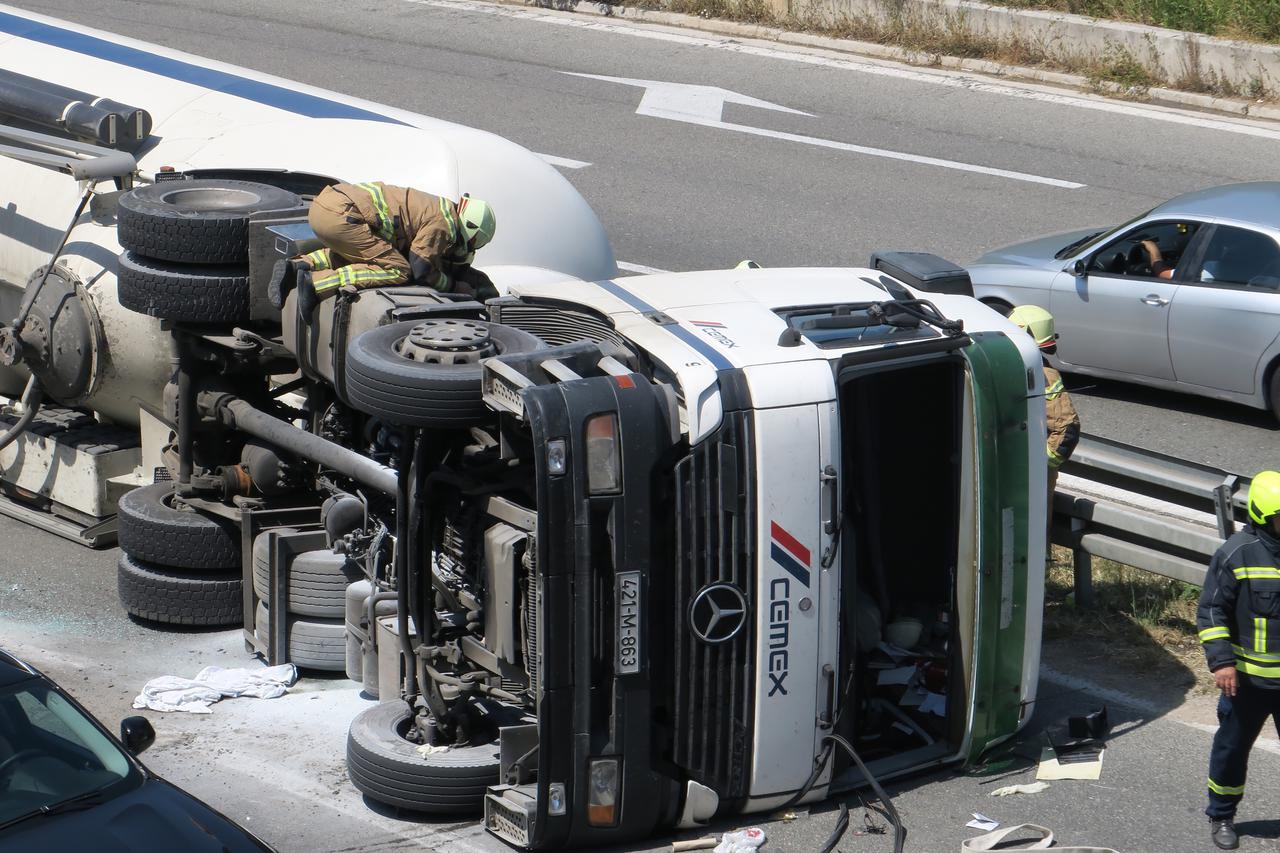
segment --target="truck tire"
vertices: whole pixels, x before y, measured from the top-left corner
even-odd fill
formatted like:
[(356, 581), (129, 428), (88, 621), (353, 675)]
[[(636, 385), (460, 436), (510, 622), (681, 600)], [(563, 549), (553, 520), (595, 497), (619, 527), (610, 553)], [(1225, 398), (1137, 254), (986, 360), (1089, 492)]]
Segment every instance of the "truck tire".
[[(364, 573), (359, 565), (345, 556), (328, 550), (300, 553), (293, 559), (289, 568), (288, 605), (290, 613), (327, 619), (344, 619), (346, 591), (348, 584), (364, 578)], [(253, 584), (256, 595), (266, 604), (270, 605), (269, 574), (269, 555), (255, 541), (253, 573)]]
[[(302, 668), (318, 670), (344, 672), (346, 667), (346, 643), (345, 624), (343, 620), (313, 620), (297, 618), (290, 616), (286, 627), (289, 661)], [(269, 609), (260, 601), (255, 612), (255, 634), (260, 641), (267, 642), (269, 627)]]
[(244, 181), (199, 179), (188, 181), (167, 181), (137, 188), (120, 196), (117, 211), (117, 235), (121, 246), (142, 256), (176, 262), (202, 264), (247, 263), (249, 214), (260, 211), (298, 209), (303, 205), (301, 198), (294, 193), (269, 185)]
[(242, 583), (238, 573), (229, 571), (196, 573), (175, 570), (141, 561), (124, 552), (118, 560), (118, 597), (127, 612), (142, 619), (165, 624), (216, 627), (239, 625), (242, 621)]
[(372, 800), (403, 809), (427, 813), (454, 814), (481, 810), (486, 788), (499, 782), (499, 749), (497, 741), (484, 746), (455, 748), (425, 756), (419, 754), (417, 745), (404, 738), (410, 724), (409, 706), (403, 701), (395, 700), (381, 703), (362, 712), (351, 722), (347, 743), (347, 765), (349, 778), (357, 789)]
[(241, 566), (240, 533), (237, 525), (229, 520), (173, 507), (173, 483), (159, 483), (138, 488), (127, 493), (118, 501), (118, 538), (121, 549), (127, 554), (142, 561), (176, 569), (235, 569)]
[(369, 330), (357, 336), (347, 349), (345, 374), (347, 402), (357, 409), (396, 425), (448, 428), (464, 427), (483, 419), (489, 414), (481, 395), (481, 366), (478, 359), (464, 362), (438, 363), (417, 360), (402, 354), (413, 334), (433, 323), (465, 322), (487, 334), (489, 355), (523, 353), (542, 348), (545, 344), (532, 334), (508, 326), (478, 321), (429, 321), (396, 323)]
[(241, 321), (247, 317), (250, 297), (249, 274), (247, 265), (196, 266), (148, 258), (127, 250), (119, 256), (117, 275), (119, 303), (133, 311), (166, 320), (207, 323), (224, 323)]

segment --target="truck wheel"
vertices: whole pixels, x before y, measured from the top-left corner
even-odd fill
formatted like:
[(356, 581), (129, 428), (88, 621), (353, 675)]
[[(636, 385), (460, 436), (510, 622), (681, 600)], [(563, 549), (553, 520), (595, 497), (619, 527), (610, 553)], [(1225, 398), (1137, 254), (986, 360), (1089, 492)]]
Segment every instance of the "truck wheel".
[[(343, 620), (310, 620), (290, 616), (287, 625), (287, 641), (289, 661), (303, 668), (330, 671), (346, 671), (346, 643), (345, 624)], [(260, 602), (255, 612), (255, 634), (260, 641), (267, 642), (269, 627), (269, 611), (266, 605)]]
[(487, 787), (499, 782), (499, 747), (497, 742), (478, 747), (456, 747), (426, 756), (418, 753), (418, 745), (404, 738), (411, 725), (409, 707), (403, 700), (382, 702), (362, 712), (351, 723), (347, 743), (347, 769), (353, 785), (370, 799), (402, 809), (421, 812), (448, 814), (480, 811)]
[(175, 570), (141, 561), (124, 552), (118, 562), (118, 596), (126, 611), (140, 618), (166, 624), (219, 627), (241, 624), (242, 619), (242, 586), (240, 576), (234, 572), (193, 573)]
[(247, 318), (250, 298), (249, 273), (246, 265), (196, 266), (148, 258), (126, 250), (119, 257), (117, 274), (119, 303), (126, 308), (153, 317), (176, 321), (214, 323), (236, 322)]
[(188, 181), (168, 181), (137, 188), (120, 196), (117, 211), (117, 235), (121, 246), (142, 256), (175, 262), (205, 264), (247, 263), (249, 214), (256, 212), (302, 208), (303, 201), (296, 194), (270, 185), (244, 181), (199, 179)]
[[(364, 573), (359, 565), (345, 556), (328, 550), (298, 553), (289, 568), (288, 604), (290, 613), (332, 619), (344, 619), (346, 591), (348, 584), (364, 578)], [(270, 604), (269, 575), (269, 555), (255, 541), (253, 575), (253, 586), (258, 598), (266, 604)]]
[(178, 569), (234, 569), (241, 566), (240, 533), (237, 525), (229, 520), (175, 507), (172, 483), (160, 483), (135, 489), (125, 494), (118, 502), (118, 538), (121, 549), (127, 554), (140, 560)]
[(480, 321), (444, 318), (391, 324), (362, 333), (349, 345), (346, 356), (346, 392), (349, 405), (393, 424), (428, 427), (464, 427), (486, 417), (488, 411), (481, 399), (481, 359), (496, 355), (529, 352), (545, 346), (536, 336), (512, 327)]

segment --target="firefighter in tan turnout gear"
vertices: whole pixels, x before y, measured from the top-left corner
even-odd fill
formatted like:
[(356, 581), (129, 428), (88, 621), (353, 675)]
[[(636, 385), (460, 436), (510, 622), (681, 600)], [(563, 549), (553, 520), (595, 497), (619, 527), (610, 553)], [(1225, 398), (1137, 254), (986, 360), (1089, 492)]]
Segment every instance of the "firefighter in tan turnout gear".
[[(1058, 371), (1049, 364), (1047, 358), (1042, 361), (1045, 380), (1045, 397), (1048, 433), (1046, 447), (1049, 470), (1049, 510), (1052, 515), (1052, 497), (1060, 467), (1069, 459), (1078, 442), (1080, 433), (1080, 421)], [(1008, 318), (1031, 336), (1043, 354), (1050, 355), (1056, 353), (1057, 339), (1053, 317), (1047, 310), (1035, 305), (1025, 305), (1014, 308)]]
[(460, 289), (473, 294), (492, 289), (486, 276), (470, 267), (474, 254), (492, 239), (497, 224), (488, 203), (464, 194), (458, 203), (414, 189), (374, 182), (354, 184), (340, 183), (324, 188), (312, 202), (307, 221), (325, 247), (303, 256), (277, 262), (269, 288), (269, 296), (274, 306), (282, 307), (290, 290), (297, 287), (299, 310), (308, 317), (318, 301), (332, 296), (345, 285), (360, 288), (397, 285), (413, 281), (445, 292)]
[(1211, 822), (1211, 839), (1220, 849), (1235, 849), (1239, 846), (1233, 819), (1245, 789), (1247, 765), (1250, 750), (1268, 718), (1280, 719), (1280, 539), (1280, 471), (1262, 471), (1252, 481), (1248, 495), (1249, 526), (1229, 538), (1214, 554), (1207, 572), (1197, 612), (1197, 626), (1208, 664), (1221, 693), (1218, 708), (1219, 728), (1215, 734), (1210, 756), (1207, 815)]

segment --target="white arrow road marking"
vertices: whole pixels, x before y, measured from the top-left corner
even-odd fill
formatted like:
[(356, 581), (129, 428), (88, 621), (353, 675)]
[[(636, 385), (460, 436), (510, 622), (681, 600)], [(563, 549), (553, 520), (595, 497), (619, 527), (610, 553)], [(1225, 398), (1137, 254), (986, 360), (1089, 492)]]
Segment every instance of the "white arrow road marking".
[(807, 116), (812, 115), (716, 87), (615, 77), (571, 72), (561, 72), (575, 76), (643, 88), (645, 92), (636, 113), (642, 115), (860, 154), (1070, 189), (1081, 189), (1085, 184), (1026, 173), (865, 146), (791, 133), (725, 122), (721, 119), (724, 103), (733, 103)]
[(670, 272), (669, 270), (665, 270), (643, 265), (630, 263), (621, 261), (617, 261), (615, 266), (620, 270), (637, 274), (660, 274)]
[(997, 82), (963, 72), (917, 69), (886, 61), (846, 58), (820, 48), (775, 48), (759, 40), (730, 37), (694, 36), (649, 24), (626, 24), (586, 17), (590, 14), (518, 8), (468, 0), (403, 0), (412, 4), (512, 18), (559, 26), (617, 34), (797, 63), (838, 69), (984, 93), (1251, 136), (1280, 140), (1280, 130), (1259, 121), (1222, 119), (1189, 110), (1128, 103), (1098, 96), (1074, 95), (1049, 86)]
[(569, 169), (580, 169), (592, 165), (591, 163), (552, 155), (538, 153), (534, 155), (554, 166)]

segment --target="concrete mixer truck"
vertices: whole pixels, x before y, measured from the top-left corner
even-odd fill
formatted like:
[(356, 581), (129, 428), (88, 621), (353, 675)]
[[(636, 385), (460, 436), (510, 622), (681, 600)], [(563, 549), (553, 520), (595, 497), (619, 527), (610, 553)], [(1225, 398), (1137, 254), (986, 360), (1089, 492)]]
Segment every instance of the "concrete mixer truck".
[[(90, 544), (118, 537), (121, 610), (155, 625), (240, 626), (249, 651), (308, 669), (343, 671), (381, 701), (350, 723), (348, 776), (368, 798), (406, 810), (479, 815), (493, 834), (523, 848), (597, 847), (669, 828), (826, 797), (878, 778), (973, 759), (1029, 719), (1037, 680), (1046, 506), (1042, 370), (1030, 339), (972, 298), (966, 274), (936, 256), (886, 251), (861, 268), (730, 270), (620, 278), (601, 225), (570, 185), (537, 156), (492, 135), (3, 7), (0, 14), (0, 357), (5, 394), (0, 456), (5, 512)], [(304, 316), (293, 294), (279, 311), (265, 297), (272, 264), (318, 246), (305, 217), (309, 200), (328, 183), (374, 179), (491, 201), (502, 224), (481, 261), (500, 295), (482, 302), (413, 285), (344, 291)], [(878, 674), (908, 668), (908, 685)]]

